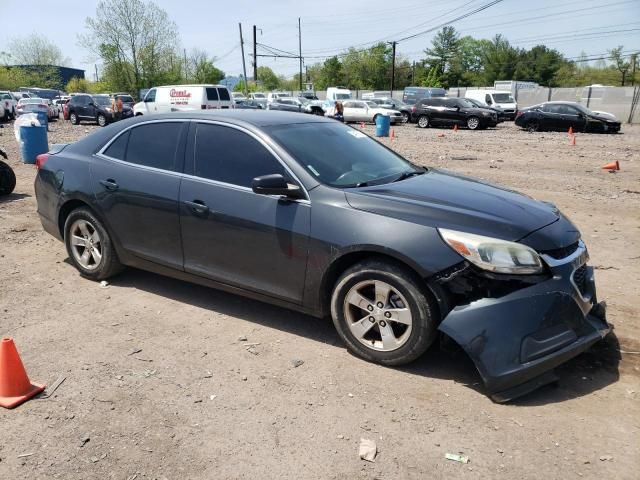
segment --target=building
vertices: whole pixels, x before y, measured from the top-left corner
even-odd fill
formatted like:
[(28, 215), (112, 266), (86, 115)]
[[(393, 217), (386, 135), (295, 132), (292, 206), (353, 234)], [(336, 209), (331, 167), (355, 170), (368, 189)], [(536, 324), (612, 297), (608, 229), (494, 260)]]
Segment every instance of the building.
[[(43, 74), (55, 81), (54, 87), (63, 91), (67, 83), (73, 78), (84, 79), (85, 77), (85, 70), (51, 65), (14, 65), (7, 68), (19, 68), (31, 73)], [(33, 85), (33, 87), (39, 87), (39, 85)]]

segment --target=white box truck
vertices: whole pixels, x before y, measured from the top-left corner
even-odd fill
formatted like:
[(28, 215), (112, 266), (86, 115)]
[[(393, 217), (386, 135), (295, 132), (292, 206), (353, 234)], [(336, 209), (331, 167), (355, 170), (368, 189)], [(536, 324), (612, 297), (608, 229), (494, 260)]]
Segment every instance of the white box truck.
[(495, 90), (489, 89), (467, 89), (465, 93), (465, 98), (470, 98), (484, 103), (494, 108), (497, 108), (503, 111), (503, 117), (511, 120), (515, 119), (517, 112), (517, 104), (510, 91)]

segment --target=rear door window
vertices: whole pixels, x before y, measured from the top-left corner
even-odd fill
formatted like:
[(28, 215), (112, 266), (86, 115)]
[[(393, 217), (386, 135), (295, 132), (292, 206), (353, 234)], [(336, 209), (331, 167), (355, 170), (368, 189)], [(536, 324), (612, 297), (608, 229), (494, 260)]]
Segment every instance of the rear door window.
[(128, 130), (122, 134), (114, 140), (104, 152), (104, 155), (108, 156), (115, 159), (121, 160), (125, 160), (126, 150), (130, 132), (130, 130)]
[(286, 176), (286, 171), (280, 162), (258, 141), (246, 133), (234, 128), (210, 124), (197, 124), (194, 163), (195, 176), (250, 188), (255, 177), (271, 174), (281, 174)]
[(219, 88), (218, 90), (219, 98), (220, 100), (225, 101), (229, 101), (230, 99), (229, 93), (227, 89), (225, 88)]
[(207, 100), (210, 101), (218, 101), (219, 99), (218, 93), (218, 89), (217, 89), (213, 87), (208, 87), (206, 88)]
[(134, 164), (157, 168), (163, 170), (176, 171), (176, 152), (178, 148), (181, 128), (184, 124), (180, 122), (159, 122), (141, 125), (132, 129), (129, 138), (128, 145), (126, 149), (126, 161)]

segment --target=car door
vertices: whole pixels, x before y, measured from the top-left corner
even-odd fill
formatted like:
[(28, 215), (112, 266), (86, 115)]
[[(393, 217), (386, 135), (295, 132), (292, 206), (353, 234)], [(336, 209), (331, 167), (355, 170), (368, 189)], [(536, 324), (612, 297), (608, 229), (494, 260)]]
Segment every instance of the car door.
[(540, 120), (540, 125), (542, 129), (551, 130), (560, 130), (564, 129), (564, 123), (562, 117), (563, 109), (561, 104), (549, 103), (542, 106), (542, 114)]
[(254, 193), (251, 188), (252, 179), (258, 176), (278, 173), (291, 177), (287, 170), (270, 149), (257, 137), (246, 130), (213, 122), (198, 122), (190, 135), (184, 179), (180, 190), (180, 214), (183, 242), (185, 271), (207, 277), (219, 282), (301, 304), (305, 278), (310, 220), (310, 205), (308, 201), (289, 200)]
[(441, 124), (447, 123), (446, 107), (443, 99), (435, 98), (431, 98), (423, 100), (423, 108), (426, 108), (432, 123)]
[(563, 129), (566, 128), (567, 130), (571, 127), (575, 131), (579, 132), (584, 131), (586, 120), (585, 116), (579, 110), (574, 107), (570, 105), (563, 105), (562, 122), (563, 120)]
[(156, 100), (157, 91), (154, 87), (147, 92), (147, 93), (144, 99), (144, 103), (147, 111), (150, 114), (158, 112)]
[(189, 122), (172, 120), (143, 123), (126, 130), (99, 153), (91, 165), (91, 177), (97, 206), (111, 233), (128, 253), (141, 258), (174, 268), (183, 269), (183, 263), (179, 219), (178, 198), (184, 155), (184, 146)]
[(359, 101), (355, 101), (357, 102), (352, 102), (351, 117), (353, 117), (353, 120), (349, 119), (348, 120), (345, 114), (345, 121), (356, 121), (360, 122), (365, 121), (372, 121), (373, 115), (369, 115), (369, 113), (366, 103)]

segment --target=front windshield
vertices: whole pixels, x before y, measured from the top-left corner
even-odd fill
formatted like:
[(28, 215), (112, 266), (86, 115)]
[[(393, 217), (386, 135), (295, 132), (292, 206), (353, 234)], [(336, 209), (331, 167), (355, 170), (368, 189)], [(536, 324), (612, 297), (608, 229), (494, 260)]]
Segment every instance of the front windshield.
[(494, 101), (498, 103), (515, 103), (515, 101), (511, 95), (507, 93), (494, 93), (493, 96)]
[(423, 169), (412, 164), (360, 131), (338, 122), (325, 123), (315, 122), (310, 123), (270, 126), (265, 130), (304, 168), (321, 183), (335, 187), (344, 188), (386, 183), (398, 179), (399, 175), (421, 173)]
[(351, 95), (346, 93), (336, 93), (335, 96), (336, 99), (339, 100), (351, 99)]
[(121, 99), (123, 102), (127, 103), (131, 103), (133, 102), (133, 98), (131, 96), (121, 95), (116, 96)]
[(94, 100), (96, 104), (104, 106), (111, 105), (111, 100), (109, 97), (105, 96), (96, 96), (95, 95)]

